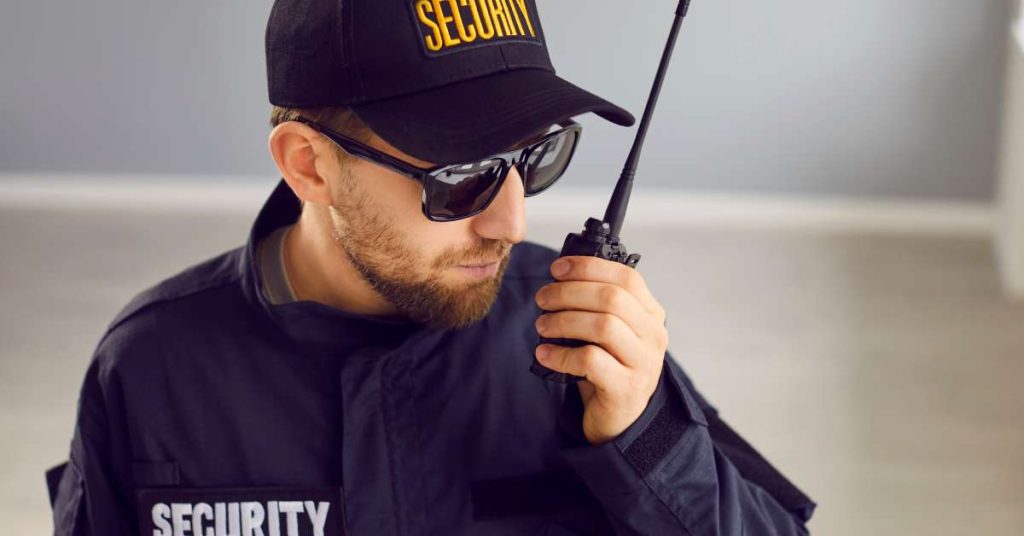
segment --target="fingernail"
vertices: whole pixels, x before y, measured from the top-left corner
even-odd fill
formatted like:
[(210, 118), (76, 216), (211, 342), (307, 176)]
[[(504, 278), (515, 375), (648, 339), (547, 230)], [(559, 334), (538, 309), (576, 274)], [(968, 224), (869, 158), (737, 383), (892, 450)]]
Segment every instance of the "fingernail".
[(542, 315), (537, 318), (535, 324), (538, 331), (543, 331), (546, 327), (548, 323), (548, 319), (547, 315)]
[(559, 259), (553, 263), (552, 268), (551, 266), (552, 272), (555, 276), (562, 276), (566, 274), (569, 270), (570, 266), (568, 261), (564, 259)]
[(545, 345), (541, 345), (537, 347), (537, 356), (539, 360), (545, 360), (549, 357), (551, 350), (550, 346)]

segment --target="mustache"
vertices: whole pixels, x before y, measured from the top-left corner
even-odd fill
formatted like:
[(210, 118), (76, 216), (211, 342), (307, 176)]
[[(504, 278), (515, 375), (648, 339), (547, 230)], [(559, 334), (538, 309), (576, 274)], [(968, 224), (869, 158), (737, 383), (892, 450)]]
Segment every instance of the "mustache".
[(510, 241), (488, 239), (468, 249), (460, 251), (454, 249), (446, 252), (439, 256), (439, 261), (440, 267), (456, 266), (462, 264), (471, 264), (481, 262), (499, 261), (505, 258), (509, 253), (513, 245)]

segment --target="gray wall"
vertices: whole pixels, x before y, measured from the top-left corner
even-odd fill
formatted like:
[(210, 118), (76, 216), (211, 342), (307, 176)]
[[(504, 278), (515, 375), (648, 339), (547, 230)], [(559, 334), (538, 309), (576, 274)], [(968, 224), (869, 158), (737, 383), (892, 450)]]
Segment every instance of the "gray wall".
[[(988, 199), (994, 190), (1004, 47), (1011, 8), (1007, 0), (774, 0), (770, 1), (693, 0), (637, 180), (644, 184), (698, 189)], [(274, 175), (276, 171), (266, 151), (267, 115), (263, 36), (270, 0), (55, 2), (51, 0), (4, 0), (0, 22), (0, 172), (23, 171)], [(560, 74), (640, 114), (676, 1), (539, 0), (552, 54)], [(584, 143), (569, 182), (611, 186), (631, 141), (631, 131), (587, 118)]]

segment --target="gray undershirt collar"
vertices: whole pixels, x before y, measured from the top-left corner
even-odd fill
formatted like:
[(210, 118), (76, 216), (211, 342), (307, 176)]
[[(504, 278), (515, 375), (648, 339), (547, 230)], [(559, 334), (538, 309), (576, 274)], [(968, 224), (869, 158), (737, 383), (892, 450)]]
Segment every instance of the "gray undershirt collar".
[(284, 261), (284, 238), (293, 225), (286, 225), (276, 229), (259, 244), (258, 249), (259, 267), (262, 277), (264, 295), (269, 302), (276, 305), (298, 301), (290, 283)]

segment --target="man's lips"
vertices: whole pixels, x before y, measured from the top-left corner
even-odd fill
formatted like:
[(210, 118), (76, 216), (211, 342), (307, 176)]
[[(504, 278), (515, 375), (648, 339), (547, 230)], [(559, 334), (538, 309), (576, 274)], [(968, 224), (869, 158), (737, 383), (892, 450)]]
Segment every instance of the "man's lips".
[(501, 262), (507, 256), (507, 252), (506, 254), (502, 256), (495, 259), (489, 260), (472, 261), (460, 263), (456, 266), (467, 268), (474, 268), (487, 267)]
[(458, 265), (462, 267), (473, 268), (480, 268), (489, 266), (497, 263), (501, 260), (495, 260), (493, 261), (483, 262), (479, 263), (465, 264)]
[(485, 278), (493, 276), (497, 274), (500, 265), (500, 261), (493, 261), (488, 263), (478, 264), (461, 264), (457, 266), (457, 269), (464, 274), (474, 278)]

